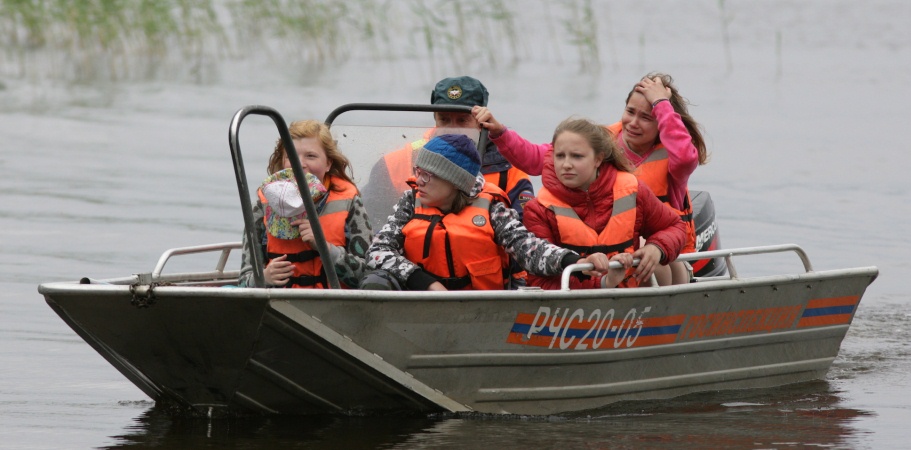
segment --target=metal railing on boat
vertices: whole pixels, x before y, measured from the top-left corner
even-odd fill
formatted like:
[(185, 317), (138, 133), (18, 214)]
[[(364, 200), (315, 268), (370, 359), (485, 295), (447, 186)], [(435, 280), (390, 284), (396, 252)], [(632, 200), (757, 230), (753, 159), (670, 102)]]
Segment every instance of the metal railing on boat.
[[(239, 271), (235, 270), (226, 272), (224, 270), (232, 250), (241, 249), (243, 245), (239, 242), (228, 242), (187, 247), (177, 248), (166, 250), (160, 257), (156, 265), (151, 274), (151, 282), (158, 282), (164, 281), (173, 282), (184, 282), (235, 279), (239, 276)], [(194, 254), (212, 252), (219, 252), (220, 250), (221, 254), (216, 263), (215, 269), (211, 271), (183, 273), (170, 275), (163, 275), (163, 271), (166, 264), (173, 256)]]
[[(715, 250), (682, 254), (678, 256), (677, 261), (683, 261), (687, 262), (720, 257), (724, 257), (729, 274), (718, 276), (698, 278), (694, 281), (729, 280), (740, 278), (733, 262), (733, 256), (737, 256), (794, 252), (800, 259), (807, 273), (812, 272), (813, 268), (805, 251), (799, 246), (795, 244), (782, 244), (778, 245)], [(561, 279), (561, 290), (569, 290), (570, 278), (573, 272), (592, 270), (594, 266), (588, 263), (583, 264), (573, 264), (564, 269)], [(610, 268), (622, 268), (621, 264), (617, 262), (610, 262)], [(632, 264), (637, 267), (639, 260), (635, 259)], [(657, 284), (653, 274), (652, 281), (653, 285)]]
[[(176, 282), (185, 282), (229, 279), (239, 275), (238, 271), (231, 271), (225, 272), (225, 267), (231, 251), (242, 247), (241, 242), (230, 242), (170, 249), (162, 254), (151, 274), (151, 280), (155, 282), (165, 281)], [(733, 261), (733, 256), (739, 256), (793, 252), (799, 257), (806, 273), (813, 272), (813, 267), (806, 253), (798, 244), (781, 244), (777, 245), (715, 250), (683, 254), (678, 256), (677, 261), (684, 261), (688, 262), (719, 257), (724, 258), (728, 269), (728, 274), (719, 276), (694, 278), (693, 281), (731, 280), (739, 279), (737, 268)], [(163, 275), (164, 267), (173, 256), (193, 254), (218, 251), (222, 252), (213, 271), (184, 273), (169, 275)], [(561, 290), (569, 290), (569, 283), (572, 272), (592, 270), (595, 266), (587, 264), (573, 264), (564, 269), (561, 279)], [(621, 268), (620, 263), (610, 262), (610, 268)], [(639, 265), (639, 259), (634, 259), (633, 266)], [(658, 285), (653, 275), (652, 280), (653, 285)]]

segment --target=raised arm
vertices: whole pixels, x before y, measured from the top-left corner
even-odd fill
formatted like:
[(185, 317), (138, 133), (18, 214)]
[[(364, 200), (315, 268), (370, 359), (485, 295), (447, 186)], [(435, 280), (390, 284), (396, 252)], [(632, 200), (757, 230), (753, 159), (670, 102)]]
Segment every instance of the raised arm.
[(551, 144), (535, 144), (525, 139), (495, 119), (489, 109), (485, 107), (476, 106), (472, 109), (472, 113), (484, 129), (488, 129), (491, 141), (495, 143), (501, 154), (514, 166), (532, 176), (540, 176), (543, 169), (545, 155), (551, 148)]
[(675, 184), (686, 186), (689, 177), (695, 170), (698, 165), (698, 151), (692, 142), (692, 138), (683, 123), (679, 114), (675, 112), (672, 105), (668, 101), (663, 101), (654, 106), (652, 113), (658, 122), (659, 136), (668, 153), (668, 167), (669, 175)]

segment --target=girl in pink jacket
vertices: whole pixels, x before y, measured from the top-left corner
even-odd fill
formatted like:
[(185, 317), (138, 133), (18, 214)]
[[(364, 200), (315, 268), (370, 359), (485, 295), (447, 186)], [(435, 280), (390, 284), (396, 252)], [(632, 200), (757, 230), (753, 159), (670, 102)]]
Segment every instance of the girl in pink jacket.
[[(677, 210), (685, 210), (689, 178), (697, 166), (707, 162), (708, 156), (699, 125), (687, 112), (688, 101), (680, 95), (669, 74), (651, 73), (639, 81), (629, 93), (621, 121), (608, 127), (632, 164), (637, 167), (648, 159), (657, 148), (665, 148), (667, 155), (667, 198), (662, 198), (668, 205)], [(480, 124), (489, 130), (489, 136), (508, 160), (516, 167), (531, 175), (541, 175), (546, 155), (552, 148), (551, 143), (533, 144), (498, 121), (486, 107), (475, 107), (472, 112)], [(674, 263), (670, 269), (656, 274), (661, 284), (678, 284), (688, 282), (688, 274), (683, 263)]]

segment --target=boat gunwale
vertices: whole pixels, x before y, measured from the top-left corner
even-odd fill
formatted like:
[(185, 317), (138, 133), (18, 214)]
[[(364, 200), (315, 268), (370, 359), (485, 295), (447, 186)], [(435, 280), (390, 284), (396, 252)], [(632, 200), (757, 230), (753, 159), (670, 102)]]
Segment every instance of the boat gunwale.
[[(427, 302), (438, 301), (461, 301), (512, 300), (523, 301), (531, 299), (575, 300), (669, 296), (702, 291), (708, 292), (757, 286), (768, 286), (786, 283), (811, 282), (844, 277), (871, 277), (871, 284), (880, 272), (876, 266), (816, 271), (798, 274), (788, 274), (729, 279), (702, 281), (687, 284), (655, 287), (642, 287), (634, 289), (587, 289), (581, 290), (455, 291), (440, 292), (418, 291), (394, 291), (266, 288), (183, 285), (159, 285), (154, 287), (156, 297), (211, 297), (217, 289), (217, 297), (232, 298), (249, 298), (279, 300), (314, 300)], [(46, 296), (61, 293), (91, 292), (101, 295), (120, 295), (130, 292), (129, 277), (116, 279), (119, 284), (81, 284), (77, 281), (63, 281), (43, 283), (38, 286), (38, 292)]]

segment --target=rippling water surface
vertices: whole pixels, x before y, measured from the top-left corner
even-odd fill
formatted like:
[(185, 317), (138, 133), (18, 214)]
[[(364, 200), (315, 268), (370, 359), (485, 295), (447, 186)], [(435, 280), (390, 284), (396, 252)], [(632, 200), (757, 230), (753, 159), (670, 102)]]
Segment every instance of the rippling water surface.
[[(763, 1), (705, 2), (593, 2), (600, 69), (594, 69), (583, 44), (573, 44), (545, 2), (502, 2), (517, 11), (517, 51), (495, 65), (469, 51), (384, 57), (356, 47), (347, 59), (319, 62), (305, 59), (288, 43), (267, 55), (252, 53), (212, 62), (204, 78), (185, 77), (179, 67), (151, 78), (73, 83), (47, 74), (67, 70), (66, 61), (34, 58), (46, 70), (17, 73), (8, 66), (0, 71), (0, 342), (0, 448), (182, 447), (241, 448), (487, 448), (550, 447), (905, 448), (911, 419), (911, 308), (904, 278), (909, 268), (909, 159), (905, 133), (911, 118), (905, 103), (911, 94), (911, 4), (901, 1)], [(471, 74), (482, 80), (491, 92), (491, 107), (501, 120), (531, 139), (545, 142), (558, 122), (573, 113), (609, 123), (619, 118), (627, 91), (640, 76), (653, 69), (669, 72), (692, 103), (691, 112), (705, 127), (712, 160), (693, 175), (691, 186), (712, 192), (724, 247), (795, 243), (805, 247), (816, 269), (878, 265), (881, 276), (869, 287), (827, 380), (768, 390), (701, 394), (662, 402), (619, 404), (590, 414), (547, 417), (436, 416), (276, 418), (212, 421), (171, 417), (113, 369), (56, 316), (36, 291), (38, 283), (84, 277), (109, 278), (149, 271), (164, 249), (240, 239), (242, 220), (227, 143), (228, 123), (236, 110), (251, 103), (273, 106), (289, 120), (324, 117), (337, 105), (352, 102), (426, 103), (432, 84), (445, 76)], [(242, 138), (249, 173), (260, 177), (276, 133), (265, 120), (248, 119)], [(799, 269), (798, 262), (785, 258), (744, 264), (750, 274)], [(496, 37), (489, 32), (465, 33), (464, 39)], [(401, 45), (414, 45), (415, 37), (402, 32)], [(493, 54), (511, 47), (493, 40)]]

